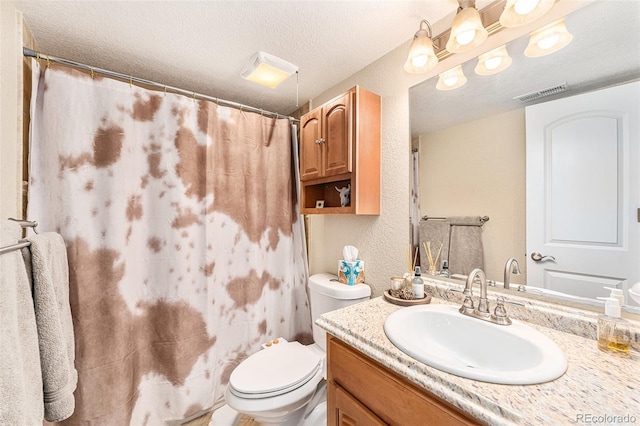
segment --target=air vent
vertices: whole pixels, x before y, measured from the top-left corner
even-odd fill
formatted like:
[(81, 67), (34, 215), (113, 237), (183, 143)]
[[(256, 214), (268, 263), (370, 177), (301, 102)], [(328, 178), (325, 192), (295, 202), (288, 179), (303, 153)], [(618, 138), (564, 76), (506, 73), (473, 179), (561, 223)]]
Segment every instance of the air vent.
[(534, 92), (532, 92), (514, 97), (513, 99), (521, 103), (525, 103), (545, 97), (553, 95), (570, 90), (569, 86), (566, 82), (557, 85)]

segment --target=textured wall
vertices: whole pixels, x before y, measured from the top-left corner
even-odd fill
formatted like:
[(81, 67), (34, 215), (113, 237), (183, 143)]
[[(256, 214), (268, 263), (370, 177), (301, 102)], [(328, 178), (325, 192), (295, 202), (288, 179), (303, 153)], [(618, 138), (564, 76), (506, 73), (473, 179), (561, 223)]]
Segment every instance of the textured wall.
[(345, 244), (356, 246), (360, 252), (360, 258), (365, 261), (365, 280), (372, 287), (373, 297), (380, 296), (389, 285), (389, 277), (405, 272), (403, 249), (409, 243), (409, 212), (410, 142), (408, 91), (410, 87), (424, 80), (424, 76), (408, 75), (402, 68), (409, 48), (408, 43), (401, 46), (313, 100), (313, 105), (318, 106), (354, 86), (358, 85), (381, 96), (381, 212), (379, 216), (327, 215), (311, 215), (309, 221), (310, 273), (325, 272), (337, 273), (337, 261), (342, 258), (342, 249)]

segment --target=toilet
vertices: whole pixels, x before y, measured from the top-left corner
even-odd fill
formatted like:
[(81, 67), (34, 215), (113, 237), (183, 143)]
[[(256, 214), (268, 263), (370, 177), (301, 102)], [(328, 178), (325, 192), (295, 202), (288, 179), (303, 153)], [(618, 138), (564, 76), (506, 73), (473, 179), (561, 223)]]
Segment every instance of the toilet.
[(314, 426), (326, 423), (326, 389), (325, 385), (326, 373), (326, 332), (314, 324), (316, 319), (324, 313), (364, 301), (370, 299), (371, 289), (367, 284), (358, 284), (350, 286), (338, 282), (337, 276), (325, 273), (320, 273), (309, 277), (309, 293), (314, 343), (307, 346), (294, 342), (278, 341), (250, 356), (238, 365), (230, 376), (229, 385), (225, 393), (226, 407), (218, 414), (233, 418), (233, 411), (252, 417), (259, 423), (297, 426), (302, 425)]

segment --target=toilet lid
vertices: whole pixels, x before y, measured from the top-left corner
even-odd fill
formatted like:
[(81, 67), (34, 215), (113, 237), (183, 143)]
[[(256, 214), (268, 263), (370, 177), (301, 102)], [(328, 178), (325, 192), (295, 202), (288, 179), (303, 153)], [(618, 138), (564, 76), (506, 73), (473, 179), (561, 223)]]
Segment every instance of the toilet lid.
[(248, 398), (257, 398), (282, 394), (301, 386), (312, 378), (322, 366), (322, 360), (320, 356), (298, 342), (292, 342), (273, 345), (252, 355), (238, 365), (233, 371), (229, 379), (230, 391), (238, 396)]

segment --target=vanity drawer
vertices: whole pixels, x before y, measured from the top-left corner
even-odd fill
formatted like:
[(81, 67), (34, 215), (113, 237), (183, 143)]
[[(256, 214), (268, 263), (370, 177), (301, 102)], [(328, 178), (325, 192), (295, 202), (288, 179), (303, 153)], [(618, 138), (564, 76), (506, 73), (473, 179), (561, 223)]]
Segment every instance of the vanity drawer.
[(480, 423), (468, 417), (450, 404), (422, 389), (336, 338), (328, 334), (327, 341), (327, 353), (329, 390), (328, 399), (328, 425), (339, 425), (336, 404), (335, 385), (340, 386), (356, 400), (387, 424), (394, 425), (422, 424), (443, 425), (475, 425)]

